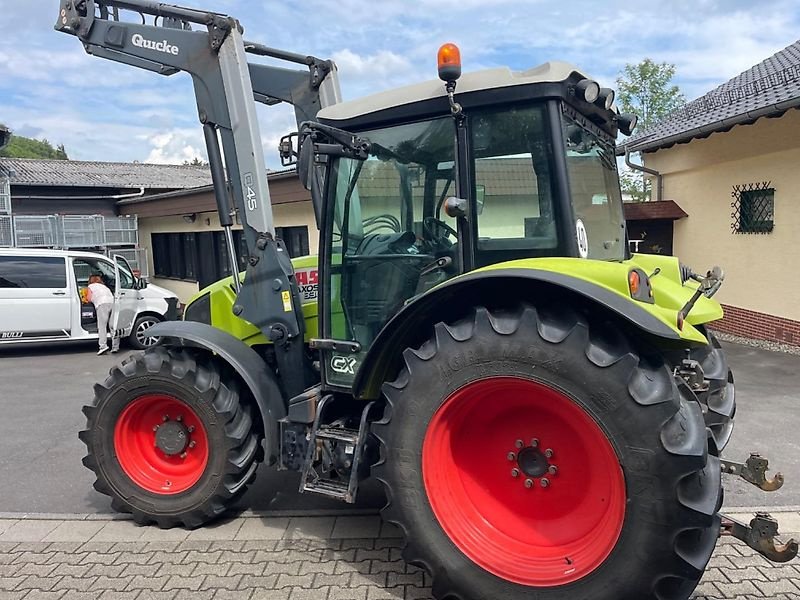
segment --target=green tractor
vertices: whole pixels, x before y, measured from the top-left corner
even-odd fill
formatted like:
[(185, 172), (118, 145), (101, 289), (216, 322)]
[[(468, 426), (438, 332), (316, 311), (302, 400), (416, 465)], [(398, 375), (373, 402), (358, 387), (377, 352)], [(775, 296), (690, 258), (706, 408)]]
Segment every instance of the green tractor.
[[(704, 325), (723, 316), (712, 296), (723, 282), (718, 267), (698, 275), (671, 257), (632, 255), (628, 249), (615, 156), (615, 137), (632, 131), (636, 118), (614, 110), (613, 94), (573, 67), (556, 61), (521, 73), (499, 68), (462, 75), (457, 47), (445, 44), (439, 52), (440, 79), (340, 103), (333, 64), (243, 41), (240, 23), (224, 15), (136, 0), (64, 0), (56, 29), (79, 37), (89, 53), (167, 75), (183, 70), (193, 76), (222, 226), (228, 234), (237, 212), (247, 241), (247, 272), (204, 289), (185, 309), (185, 321), (152, 327), (161, 344), (115, 366), (87, 408), (86, 464), (97, 476), (95, 487), (140, 523), (197, 527), (223, 514), (253, 480), (259, 462), (299, 473), (299, 491), (355, 502), (361, 481), (371, 476), (383, 482), (388, 502), (381, 514), (405, 535), (404, 558), (430, 572), (436, 598), (633, 599), (686, 600), (696, 588), (721, 533), (730, 532), (776, 561), (792, 558), (798, 546), (777, 544), (767, 516), (751, 526), (722, 519), (722, 471), (738, 472), (766, 490), (781, 484), (766, 478), (766, 462), (728, 463), (719, 457), (730, 436), (735, 409), (734, 384), (721, 349)], [(291, 102), (298, 110), (299, 131), (281, 141), (281, 154), (310, 191), (320, 232), (320, 256), (290, 260), (274, 230), (254, 102)], [(246, 52), (305, 64), (308, 73), (250, 64)], [(119, 18), (121, 9), (138, 10), (142, 22)]]

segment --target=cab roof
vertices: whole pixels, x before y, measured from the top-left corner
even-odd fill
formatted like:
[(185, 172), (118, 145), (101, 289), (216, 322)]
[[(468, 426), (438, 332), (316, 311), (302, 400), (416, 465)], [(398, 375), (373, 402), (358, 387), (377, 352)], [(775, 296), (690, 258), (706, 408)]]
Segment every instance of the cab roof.
[[(446, 96), (444, 81), (438, 79), (428, 81), (378, 93), (351, 101), (339, 103), (322, 109), (317, 116), (320, 120), (331, 122), (346, 121), (389, 109)], [(492, 68), (463, 74), (458, 81), (456, 95), (500, 88), (507, 88), (539, 83), (556, 83), (565, 81), (575, 74), (579, 80), (587, 76), (575, 66), (561, 61), (552, 61), (524, 71), (513, 71), (507, 67)]]

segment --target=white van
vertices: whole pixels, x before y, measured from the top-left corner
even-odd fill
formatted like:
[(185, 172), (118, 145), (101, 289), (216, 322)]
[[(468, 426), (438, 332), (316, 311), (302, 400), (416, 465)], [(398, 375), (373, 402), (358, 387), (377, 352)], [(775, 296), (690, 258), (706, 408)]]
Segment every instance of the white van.
[(0, 345), (15, 343), (97, 339), (97, 323), (93, 305), (84, 301), (89, 275), (98, 274), (114, 293), (117, 316), (116, 327), (135, 349), (143, 349), (156, 343), (156, 339), (147, 335), (147, 330), (158, 321), (178, 318), (178, 298), (169, 291), (136, 278), (125, 257), (115, 256), (111, 259), (103, 255), (89, 252), (8, 248), (0, 250)]

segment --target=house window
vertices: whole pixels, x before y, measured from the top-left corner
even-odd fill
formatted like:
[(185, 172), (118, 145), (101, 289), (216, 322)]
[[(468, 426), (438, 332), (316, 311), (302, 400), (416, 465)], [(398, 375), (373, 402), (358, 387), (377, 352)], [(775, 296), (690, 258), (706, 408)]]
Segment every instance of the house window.
[(774, 225), (774, 198), (775, 190), (771, 186), (770, 182), (755, 183), (734, 186), (732, 193), (733, 200), (731, 204), (733, 221), (731, 226), (734, 233), (769, 233), (773, 231)]
[[(155, 277), (198, 282), (201, 288), (230, 275), (231, 271), (227, 245), (223, 230), (193, 233), (153, 233), (151, 237)], [(283, 239), (290, 257), (303, 256), (309, 253), (308, 229), (304, 226), (276, 228), (276, 236)], [(247, 249), (242, 230), (233, 231), (234, 243), (237, 249), (237, 259), (240, 271), (244, 271), (247, 266)]]
[(276, 227), (276, 237), (282, 240), (290, 257), (305, 256), (309, 254), (309, 247), (308, 228), (305, 226), (291, 226), (287, 227)]

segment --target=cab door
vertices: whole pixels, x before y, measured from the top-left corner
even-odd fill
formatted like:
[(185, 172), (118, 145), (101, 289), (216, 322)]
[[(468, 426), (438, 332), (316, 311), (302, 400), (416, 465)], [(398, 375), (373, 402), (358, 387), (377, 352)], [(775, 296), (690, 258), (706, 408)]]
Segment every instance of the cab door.
[(114, 289), (115, 307), (112, 317), (112, 328), (122, 336), (128, 336), (132, 330), (133, 325), (138, 313), (140, 304), (140, 293), (136, 288), (132, 270), (127, 260), (119, 255), (114, 255)]

